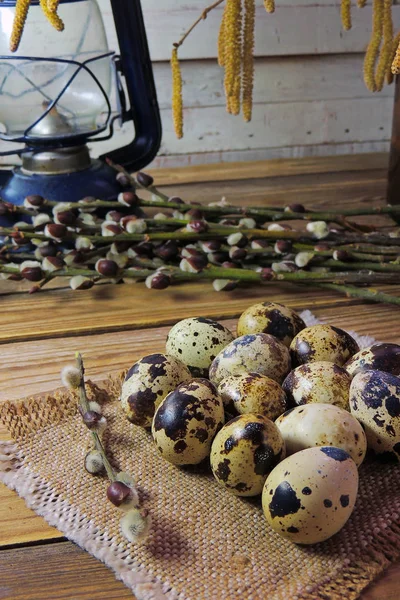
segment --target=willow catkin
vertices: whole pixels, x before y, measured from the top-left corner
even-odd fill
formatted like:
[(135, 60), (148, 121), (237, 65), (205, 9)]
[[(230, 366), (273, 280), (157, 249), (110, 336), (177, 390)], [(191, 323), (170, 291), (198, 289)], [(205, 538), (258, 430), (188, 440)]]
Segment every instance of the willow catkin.
[(342, 26), (344, 30), (350, 30), (352, 26), (351, 17), (351, 0), (341, 0), (341, 16)]
[(273, 13), (275, 10), (275, 0), (264, 0), (264, 6), (267, 12), (269, 13)]
[(364, 64), (364, 81), (366, 86), (370, 91), (375, 92), (376, 90), (375, 75), (375, 64), (379, 54), (379, 50), (382, 38), (383, 28), (383, 0), (374, 0), (373, 5), (372, 35), (365, 55)]
[(394, 38), (392, 42), (391, 56), (386, 74), (386, 82), (389, 86), (393, 82), (394, 78), (394, 74), (392, 72), (392, 65), (395, 58), (397, 49), (400, 43), (400, 32), (398, 32), (396, 36)]
[(225, 73), (224, 84), (227, 103), (227, 109), (230, 113), (229, 106), (237, 105), (238, 99), (240, 103), (240, 82), (241, 60), (241, 37), (242, 23), (241, 0), (227, 0), (226, 7), (226, 11), (224, 28), (225, 32), (225, 55), (224, 59)]
[(376, 91), (381, 91), (383, 87), (386, 73), (391, 62), (392, 56), (393, 34), (392, 7), (392, 0), (383, 0), (383, 40), (378, 63), (375, 75), (375, 81)]
[(183, 112), (182, 89), (182, 79), (180, 65), (178, 57), (178, 48), (174, 47), (172, 51), (171, 61), (172, 81), (172, 113), (175, 133), (178, 139), (183, 138)]
[(57, 12), (60, 0), (47, 0), (47, 5), (50, 12)]
[(219, 29), (218, 40), (218, 65), (222, 67), (225, 65), (225, 36), (226, 32), (225, 31), (226, 9), (226, 5), (225, 5), (220, 25)]
[(16, 52), (19, 46), (28, 12), (30, 4), (30, 0), (17, 0), (15, 10), (10, 41), (10, 52)]
[(58, 16), (56, 12), (53, 12), (49, 9), (47, 0), (40, 0), (40, 5), (47, 19), (52, 26), (58, 31), (63, 31), (64, 29), (64, 24), (60, 17)]
[(242, 103), (243, 117), (246, 122), (250, 121), (252, 117), (253, 95), (254, 65), (254, 39), (255, 17), (255, 0), (244, 0), (244, 5), (245, 11), (243, 31), (242, 66)]
[(357, 4), (358, 8), (362, 8), (366, 6), (367, 0), (357, 0)]

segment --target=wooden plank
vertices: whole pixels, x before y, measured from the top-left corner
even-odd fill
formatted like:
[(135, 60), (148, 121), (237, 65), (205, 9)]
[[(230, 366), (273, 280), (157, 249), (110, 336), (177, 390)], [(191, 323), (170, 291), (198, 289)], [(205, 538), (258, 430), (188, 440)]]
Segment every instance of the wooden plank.
[[(10, 600), (49, 600), (55, 598), (59, 600), (134, 600), (132, 592), (121, 583), (107, 567), (73, 544), (66, 542), (31, 548), (1, 551), (0, 572), (1, 581), (0, 590), (0, 598)], [(400, 573), (400, 565), (392, 565), (376, 583), (370, 585), (360, 596), (360, 600), (398, 600), (398, 580)]]
[[(274, 15), (267, 15), (261, 1), (257, 1), (256, 22), (256, 37), (255, 52), (257, 56), (271, 56), (343, 53), (364, 51), (369, 39), (371, 28), (371, 9), (353, 10), (353, 29), (348, 32), (341, 31), (340, 6), (335, 0), (320, 0), (316, 2), (312, 0), (291, 0), (287, 2), (279, 2)], [(169, 61), (172, 44), (178, 40), (205, 8), (205, 3), (200, 0), (165, 0), (161, 3), (156, 0), (147, 0), (142, 3), (151, 56), (153, 61)], [(183, 59), (216, 58), (216, 42), (222, 11), (222, 5), (210, 13), (205, 23), (201, 23), (188, 38), (179, 51)], [(101, 0), (100, 4), (102, 8), (110, 47), (114, 49), (117, 44), (108, 0)], [(398, 7), (394, 7), (393, 12), (396, 22), (400, 13)]]
[[(258, 161), (189, 166), (184, 168), (176, 169), (167, 169), (159, 168), (150, 170), (155, 178), (158, 185), (173, 185), (191, 183), (199, 183), (222, 182), (260, 178), (268, 178), (263, 185), (270, 185), (270, 178), (281, 177), (287, 177), (324, 174), (324, 179), (332, 174), (338, 173), (342, 175), (336, 177), (336, 184), (340, 185), (343, 174), (365, 171), (376, 177), (383, 178), (388, 165), (388, 153), (380, 153), (357, 154), (349, 156), (342, 156), (311, 157), (291, 159), (275, 159)], [(353, 175), (351, 180), (355, 181), (359, 180), (359, 175)], [(298, 181), (293, 180), (293, 184), (297, 185)], [(377, 170), (382, 170), (379, 174)]]
[[(253, 100), (255, 104), (263, 104), (295, 102), (308, 102), (324, 99), (329, 100), (352, 99), (356, 108), (360, 98), (369, 98), (372, 94), (366, 89), (363, 77), (363, 54), (340, 54), (338, 55), (321, 55), (311, 56), (301, 59), (297, 57), (261, 57), (255, 60), (255, 70)], [(195, 60), (182, 63), (182, 76), (184, 83), (184, 103), (186, 108), (218, 106), (225, 106), (225, 98), (223, 82), (224, 75), (223, 70), (212, 60)], [(154, 63), (153, 69), (160, 109), (171, 109), (172, 85), (171, 70), (169, 63)], [(378, 98), (393, 97), (394, 86), (385, 86)]]

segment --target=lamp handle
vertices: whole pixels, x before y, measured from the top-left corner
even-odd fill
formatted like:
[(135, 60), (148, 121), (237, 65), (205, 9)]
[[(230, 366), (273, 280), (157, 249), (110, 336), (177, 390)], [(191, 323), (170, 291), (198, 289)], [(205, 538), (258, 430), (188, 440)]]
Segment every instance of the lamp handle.
[(156, 155), (160, 147), (162, 134), (161, 121), (146, 34), (140, 0), (110, 0), (119, 43), (122, 71), (125, 77), (130, 104), (129, 115), (123, 120), (133, 120), (135, 131), (135, 136), (130, 144), (99, 157), (103, 159), (107, 158), (131, 171), (137, 171), (151, 162)]

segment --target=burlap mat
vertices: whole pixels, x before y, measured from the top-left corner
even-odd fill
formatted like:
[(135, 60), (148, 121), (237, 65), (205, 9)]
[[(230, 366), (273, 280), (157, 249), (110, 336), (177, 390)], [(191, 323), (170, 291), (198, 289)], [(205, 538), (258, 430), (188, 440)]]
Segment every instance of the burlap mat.
[(7, 402), (1, 407), (0, 415), (15, 442), (0, 444), (0, 479), (24, 498), (27, 504), (68, 537), (114, 570), (117, 577), (130, 587), (139, 600), (162, 599), (175, 600), (222, 599), (261, 600), (350, 600), (358, 597), (362, 589), (400, 555), (400, 482), (398, 466), (369, 462), (360, 467), (360, 488), (355, 510), (345, 528), (330, 540), (312, 547), (298, 547), (282, 539), (266, 525), (259, 500), (247, 500), (230, 495), (207, 473), (178, 469), (163, 460), (156, 450), (148, 433), (126, 422), (117, 400), (121, 383), (122, 374), (105, 380), (100, 386), (88, 385), (89, 393), (103, 404), (108, 423), (105, 440), (108, 453), (115, 467), (133, 474), (137, 478), (144, 505), (152, 512), (153, 522), (151, 535), (145, 545), (137, 546), (128, 543), (119, 532), (120, 513), (105, 499), (106, 479), (88, 475), (81, 464), (90, 436), (76, 413), (76, 403), (66, 390), (40, 398), (29, 398), (19, 402)]

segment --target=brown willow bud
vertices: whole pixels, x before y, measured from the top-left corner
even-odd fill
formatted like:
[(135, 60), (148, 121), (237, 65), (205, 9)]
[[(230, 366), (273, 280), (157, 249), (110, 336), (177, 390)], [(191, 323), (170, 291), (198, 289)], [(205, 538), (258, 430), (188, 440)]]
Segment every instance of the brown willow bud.
[(44, 233), (46, 237), (49, 237), (56, 240), (60, 240), (66, 237), (68, 232), (66, 226), (61, 224), (49, 223), (51, 224), (46, 225), (44, 229)]
[(40, 195), (27, 195), (29, 196), (25, 197), (23, 205), (27, 208), (37, 208), (41, 207), (45, 203), (45, 199)]
[(242, 260), (247, 257), (247, 252), (245, 248), (241, 248), (234, 246), (232, 246), (229, 251), (229, 256), (232, 260), (236, 261), (238, 260)]
[(173, 196), (168, 198), (168, 202), (174, 204), (185, 204), (185, 203), (182, 198), (175, 196)]
[(276, 253), (282, 254), (286, 254), (292, 251), (292, 245), (291, 241), (287, 240), (277, 240), (277, 241), (274, 246), (274, 249)]
[(196, 273), (200, 272), (207, 266), (208, 262), (207, 257), (202, 255), (198, 256), (189, 258), (183, 258), (179, 265), (180, 270), (187, 272)]
[(51, 256), (47, 256), (49, 257), (45, 257), (42, 263), (42, 267), (44, 271), (49, 272), (53, 272), (62, 269), (65, 264), (63, 260), (59, 257)]
[(248, 238), (242, 233), (238, 231), (238, 232), (233, 233), (228, 236), (227, 241), (228, 245), (232, 246), (236, 246), (240, 248), (245, 247), (248, 243)]
[(186, 212), (186, 216), (191, 220), (195, 220), (194, 221), (198, 220), (202, 220), (204, 216), (204, 214), (200, 209), (194, 208)]
[(111, 252), (115, 254), (120, 254), (126, 252), (131, 246), (132, 242), (117, 241), (112, 244), (111, 248)]
[(231, 291), (235, 289), (237, 287), (238, 283), (237, 281), (222, 279), (215, 279), (212, 284), (215, 291)]
[(219, 220), (219, 224), (227, 226), (237, 226), (238, 222), (231, 219), (225, 218)]
[(34, 282), (40, 281), (43, 278), (43, 274), (40, 262), (27, 260), (23, 262), (19, 265), (20, 273), (24, 279)]
[(17, 246), (21, 246), (25, 245), (29, 243), (29, 240), (26, 239), (23, 233), (24, 232), (17, 231), (16, 232), (12, 232), (10, 235), (12, 242), (13, 245)]
[(150, 175), (146, 173), (139, 171), (136, 175), (136, 179), (139, 184), (143, 187), (147, 188), (153, 185), (154, 181), (153, 177)]
[(140, 242), (133, 247), (134, 250), (138, 256), (145, 256), (151, 258), (153, 255), (154, 248), (152, 243), (150, 242)]
[(3, 201), (0, 201), (0, 216), (2, 216), (6, 215), (10, 212), (12, 208), (11, 205)]
[(301, 213), (307, 212), (305, 210), (305, 206), (299, 203), (294, 203), (285, 207), (284, 212)]
[(108, 500), (118, 507), (122, 504), (127, 500), (129, 496), (131, 491), (129, 487), (123, 483), (118, 481), (114, 481), (108, 486), (107, 491), (107, 496)]
[(191, 246), (187, 246), (183, 248), (182, 247), (181, 256), (183, 258), (187, 258), (199, 256), (203, 256), (204, 254), (196, 248), (195, 248)]
[(191, 221), (186, 225), (186, 229), (191, 232), (198, 233), (203, 233), (207, 231), (208, 229), (208, 225), (205, 221), (199, 220), (194, 220), (196, 221)]
[(155, 272), (147, 277), (145, 281), (146, 288), (160, 290), (169, 287), (171, 280), (170, 276), (165, 273), (161, 272)]
[(132, 183), (129, 177), (123, 173), (122, 172), (118, 172), (120, 173), (117, 173), (116, 178), (117, 182), (124, 188), (127, 188), (132, 186)]
[(333, 259), (337, 261), (346, 262), (352, 259), (351, 258), (350, 254), (347, 251), (338, 249), (340, 250), (335, 250), (333, 253)]
[(200, 241), (199, 245), (203, 251), (203, 252), (208, 253), (216, 252), (220, 250), (221, 246), (221, 242), (218, 240), (211, 240), (209, 241)]
[(261, 280), (264, 281), (270, 281), (274, 279), (275, 277), (274, 272), (271, 268), (267, 267), (268, 268), (263, 268), (260, 273)]
[(229, 261), (224, 261), (221, 265), (222, 267), (230, 269), (231, 268), (237, 268), (237, 264), (233, 262)]
[(32, 219), (32, 224), (36, 231), (37, 230), (43, 229), (45, 224), (51, 223), (51, 217), (46, 213), (37, 213)]
[(106, 215), (105, 220), (119, 223), (121, 220), (125, 215), (125, 214), (115, 210), (111, 210), (113, 211), (109, 211)]
[(90, 431), (94, 431), (100, 433), (103, 431), (106, 425), (106, 421), (105, 417), (96, 411), (89, 410), (82, 415), (83, 421)]
[(90, 279), (86, 277), (80, 275), (76, 275), (70, 279), (70, 285), (71, 289), (76, 290), (86, 290), (91, 288), (94, 284), (94, 282)]
[(116, 262), (112, 260), (108, 259), (99, 259), (95, 265), (95, 270), (101, 275), (105, 277), (114, 277), (118, 274), (119, 268)]
[(101, 226), (101, 233), (103, 237), (110, 237), (123, 233), (123, 229), (116, 223), (112, 221), (104, 221)]
[(228, 260), (229, 256), (227, 253), (223, 252), (214, 252), (208, 254), (208, 258), (211, 263), (219, 265), (223, 263), (224, 261)]
[(283, 272), (294, 272), (298, 270), (298, 268), (295, 263), (294, 261), (290, 261), (286, 260), (287, 261), (276, 262), (271, 265), (272, 270), (276, 273)]
[(267, 248), (270, 246), (270, 242), (268, 240), (264, 239), (253, 239), (251, 243), (251, 248), (254, 249), (262, 249)]
[(58, 211), (54, 216), (54, 221), (55, 223), (67, 226), (71, 226), (76, 223), (77, 218), (77, 214), (73, 212), (75, 211), (70, 210), (66, 211)]
[(324, 243), (319, 243), (314, 246), (314, 250), (318, 252), (324, 251), (328, 251), (330, 250), (330, 246), (328, 244)]
[(37, 259), (44, 258), (50, 256), (56, 256), (58, 252), (58, 249), (56, 245), (52, 242), (51, 241), (47, 242), (45, 241), (40, 244), (35, 250), (35, 256)]
[(126, 192), (122, 192), (118, 195), (117, 199), (119, 203), (125, 206), (132, 207), (138, 206), (139, 202), (139, 198), (138, 197), (134, 192), (135, 191), (124, 191)]
[(154, 254), (160, 258), (164, 260), (170, 260), (178, 255), (179, 248), (175, 240), (169, 240), (159, 246), (154, 250)]
[(80, 264), (84, 262), (85, 258), (82, 252), (75, 250), (73, 250), (64, 255), (64, 260), (66, 265), (68, 266), (76, 264)]

